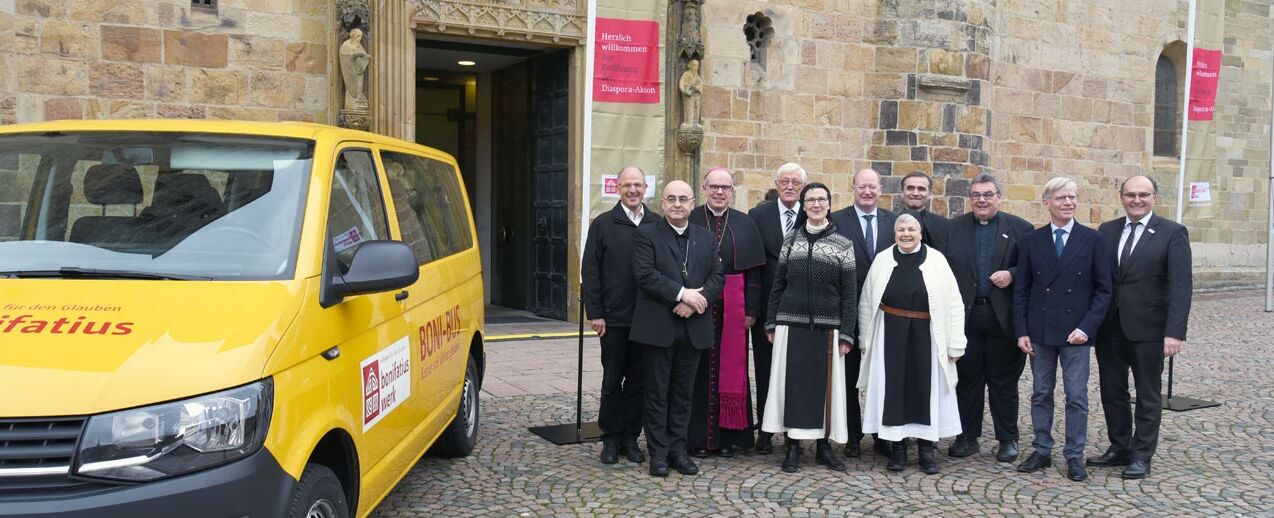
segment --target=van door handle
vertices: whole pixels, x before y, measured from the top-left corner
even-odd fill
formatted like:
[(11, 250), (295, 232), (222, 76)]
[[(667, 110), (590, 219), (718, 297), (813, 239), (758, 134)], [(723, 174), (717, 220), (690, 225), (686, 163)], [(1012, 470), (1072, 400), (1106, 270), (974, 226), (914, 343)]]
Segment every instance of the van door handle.
[(406, 299), (409, 297), (409, 293), (407, 290), (403, 290), (401, 291), (395, 295), (395, 300), (397, 301), (401, 301)]

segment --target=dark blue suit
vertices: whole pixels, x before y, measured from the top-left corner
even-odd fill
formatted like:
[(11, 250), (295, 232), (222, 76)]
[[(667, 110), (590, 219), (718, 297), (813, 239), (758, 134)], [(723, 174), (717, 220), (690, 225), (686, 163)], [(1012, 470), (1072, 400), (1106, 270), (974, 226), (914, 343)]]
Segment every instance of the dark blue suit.
[[(1027, 234), (1021, 243), (1014, 301), (1014, 326), (1017, 337), (1029, 336), (1035, 354), (1031, 361), (1034, 380), (1031, 412), (1035, 439), (1033, 444), (1037, 453), (1049, 457), (1052, 449), (1053, 394), (1056, 382), (1057, 363), (1061, 362), (1066, 403), (1066, 441), (1062, 454), (1068, 459), (1082, 459), (1085, 446), (1088, 408), (1087, 391), (1090, 357), (1089, 346), (1093, 344), (1111, 300), (1112, 280), (1106, 241), (1096, 231), (1074, 222), (1060, 258), (1056, 252), (1052, 225), (1046, 225)], [(1067, 344), (1067, 337), (1076, 328), (1088, 335), (1086, 344)]]

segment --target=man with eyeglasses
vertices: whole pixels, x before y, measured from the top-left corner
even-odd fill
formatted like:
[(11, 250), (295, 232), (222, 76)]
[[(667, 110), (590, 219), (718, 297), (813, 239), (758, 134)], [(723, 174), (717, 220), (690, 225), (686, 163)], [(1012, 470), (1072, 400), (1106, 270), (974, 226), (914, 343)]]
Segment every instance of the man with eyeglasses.
[[(853, 205), (832, 213), (830, 217), (838, 232), (849, 238), (854, 244), (856, 271), (857, 293), (861, 293), (871, 265), (877, 253), (894, 245), (894, 222), (897, 215), (878, 206), (878, 200), (881, 194), (881, 181), (878, 173), (869, 168), (858, 171), (853, 177)], [(847, 413), (849, 420), (850, 440), (845, 447), (844, 454), (852, 458), (861, 456), (862, 426), (857, 384), (861, 361), (861, 352), (856, 350), (845, 356), (847, 388)], [(888, 441), (874, 438), (874, 449), (878, 455), (891, 456), (892, 448)]]
[(641, 356), (642, 346), (629, 339), (637, 290), (632, 268), (633, 236), (638, 228), (654, 225), (662, 221), (661, 217), (648, 211), (643, 201), (647, 186), (644, 172), (636, 166), (627, 166), (620, 171), (617, 178), (620, 200), (611, 210), (595, 218), (588, 229), (581, 268), (583, 300), (591, 328), (598, 334), (601, 348), (602, 382), (598, 423), (602, 433), (602, 448), (599, 460), (605, 464), (614, 464), (622, 454), (631, 462), (640, 463), (645, 460), (637, 440), (642, 428), (644, 370)]
[(1036, 472), (1051, 466), (1052, 434), (1056, 372), (1060, 362), (1066, 402), (1064, 457), (1067, 463), (1066, 476), (1075, 481), (1087, 480), (1083, 456), (1087, 438), (1089, 349), (1105, 316), (1112, 294), (1110, 266), (1106, 241), (1098, 232), (1074, 221), (1077, 204), (1077, 185), (1068, 178), (1056, 177), (1044, 185), (1042, 202), (1050, 215), (1050, 224), (1028, 233), (1019, 249), (1019, 275), (1015, 278), (1014, 323), (1019, 348), (1031, 358), (1033, 381), (1031, 412), (1034, 435), (1033, 453), (1016, 468), (1021, 472)]
[[(770, 292), (779, 260), (779, 255), (784, 239), (791, 233), (800, 210), (799, 195), (807, 179), (806, 172), (798, 163), (785, 163), (774, 172), (774, 182), (777, 199), (762, 203), (747, 213), (758, 226), (764, 247), (765, 261), (761, 281), (762, 290), (758, 316), (761, 320), (751, 326), (751, 343), (756, 375), (757, 403), (757, 423), (763, 422), (765, 405), (767, 401), (773, 352), (773, 346), (766, 337), (764, 317), (767, 313)], [(757, 433), (755, 452), (766, 455), (773, 451), (772, 434), (764, 431)]]
[(756, 223), (746, 214), (729, 206), (735, 192), (732, 173), (724, 167), (713, 167), (705, 175), (700, 189), (707, 201), (692, 211), (688, 221), (706, 228), (713, 234), (712, 249), (721, 260), (724, 284), (721, 300), (710, 308), (714, 324), (714, 342), (701, 359), (695, 381), (688, 444), (692, 456), (705, 457), (711, 450), (723, 457), (733, 457), (736, 448), (751, 448), (753, 424), (747, 353), (748, 332), (755, 322), (764, 294), (761, 275), (765, 263), (764, 250)]
[(903, 212), (913, 215), (920, 223), (923, 243), (945, 253), (948, 246), (947, 242), (950, 224), (950, 219), (930, 211), (932, 179), (925, 172), (917, 170), (910, 173), (903, 177), (901, 184), (901, 195), (904, 208)]
[(957, 437), (947, 451), (951, 457), (968, 457), (980, 451), (978, 441), (981, 435), (984, 407), (988, 401), (995, 435), (999, 444), (995, 454), (999, 462), (1015, 462), (1019, 456), (1018, 403), (1018, 384), (1027, 356), (1016, 346), (1013, 323), (1013, 281), (1026, 273), (1018, 269), (1019, 243), (1034, 227), (1026, 220), (999, 210), (1003, 191), (994, 175), (983, 173), (973, 178), (969, 193), (969, 212), (951, 220), (947, 255), (965, 306), (965, 332), (967, 343), (964, 355), (956, 365), (958, 378), (956, 392), (963, 433)]
[[(1156, 216), (1152, 212), (1157, 193), (1157, 184), (1147, 176), (1132, 176), (1122, 183), (1119, 195), (1127, 216), (1103, 223), (1098, 230), (1105, 238), (1114, 275), (1112, 302), (1101, 329), (1095, 353), (1098, 365), (1100, 390), (1110, 444), (1105, 454), (1087, 459), (1088, 466), (1126, 466), (1120, 475), (1126, 479), (1142, 479), (1150, 474), (1152, 457), (1156, 448), (1162, 411), (1161, 382), (1164, 358), (1177, 354), (1184, 344), (1192, 296), (1191, 251), (1187, 229), (1176, 222)], [(1133, 414), (1130, 409), (1128, 378), (1130, 369), (1136, 389), (1135, 431)]]
[(672, 181), (665, 186), (661, 203), (666, 223), (642, 226), (634, 233), (632, 258), (635, 281), (639, 288), (635, 305), (630, 339), (646, 345), (643, 355), (646, 361), (644, 425), (649, 452), (649, 472), (652, 476), (667, 477), (670, 467), (685, 475), (698, 474), (698, 467), (687, 455), (687, 434), (695, 376), (703, 351), (712, 347), (714, 330), (711, 308), (719, 300), (724, 280), (712, 233), (703, 227), (688, 222), (695, 199), (690, 185), (682, 181)]

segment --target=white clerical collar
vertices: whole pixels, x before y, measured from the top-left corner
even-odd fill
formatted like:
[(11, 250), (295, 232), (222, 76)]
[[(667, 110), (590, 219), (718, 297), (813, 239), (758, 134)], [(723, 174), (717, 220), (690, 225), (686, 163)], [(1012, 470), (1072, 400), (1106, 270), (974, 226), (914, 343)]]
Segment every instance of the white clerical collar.
[(860, 220), (863, 216), (868, 215), (875, 216), (877, 212), (878, 207), (874, 207), (870, 212), (865, 212), (859, 207), (855, 203), (854, 208)]
[(1067, 235), (1071, 234), (1075, 223), (1075, 220), (1072, 218), (1065, 226), (1061, 227), (1056, 226), (1055, 224), (1050, 222), (1050, 227), (1053, 232), (1060, 228), (1065, 231)]
[(688, 229), (689, 225), (688, 221), (683, 227), (678, 227), (674, 225), (669, 220), (669, 224), (674, 230), (678, 235), (683, 235)]
[(721, 217), (730, 209), (727, 207), (718, 212), (718, 211), (714, 209), (710, 206), (705, 205), (712, 214), (717, 217)]
[(918, 252), (921, 248), (922, 244), (918, 243), (916, 247), (915, 247), (910, 251), (903, 250), (901, 247), (898, 247), (899, 252), (905, 255), (909, 255)]
[[(1143, 229), (1146, 228), (1153, 214), (1152, 212), (1149, 212), (1138, 221), (1141, 224)], [(1134, 221), (1126, 216), (1125, 219), (1125, 227), (1131, 225)]]

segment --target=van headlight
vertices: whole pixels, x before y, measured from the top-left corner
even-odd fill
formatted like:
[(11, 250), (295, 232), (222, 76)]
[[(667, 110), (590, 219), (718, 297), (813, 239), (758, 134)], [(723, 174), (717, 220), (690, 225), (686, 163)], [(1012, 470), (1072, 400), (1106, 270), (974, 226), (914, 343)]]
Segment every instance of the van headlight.
[(189, 399), (90, 417), (80, 441), (74, 473), (81, 476), (130, 481), (147, 481), (184, 474), (231, 462), (252, 454), (261, 448), (267, 432), (272, 403), (272, 382), (269, 378), (245, 386)]

